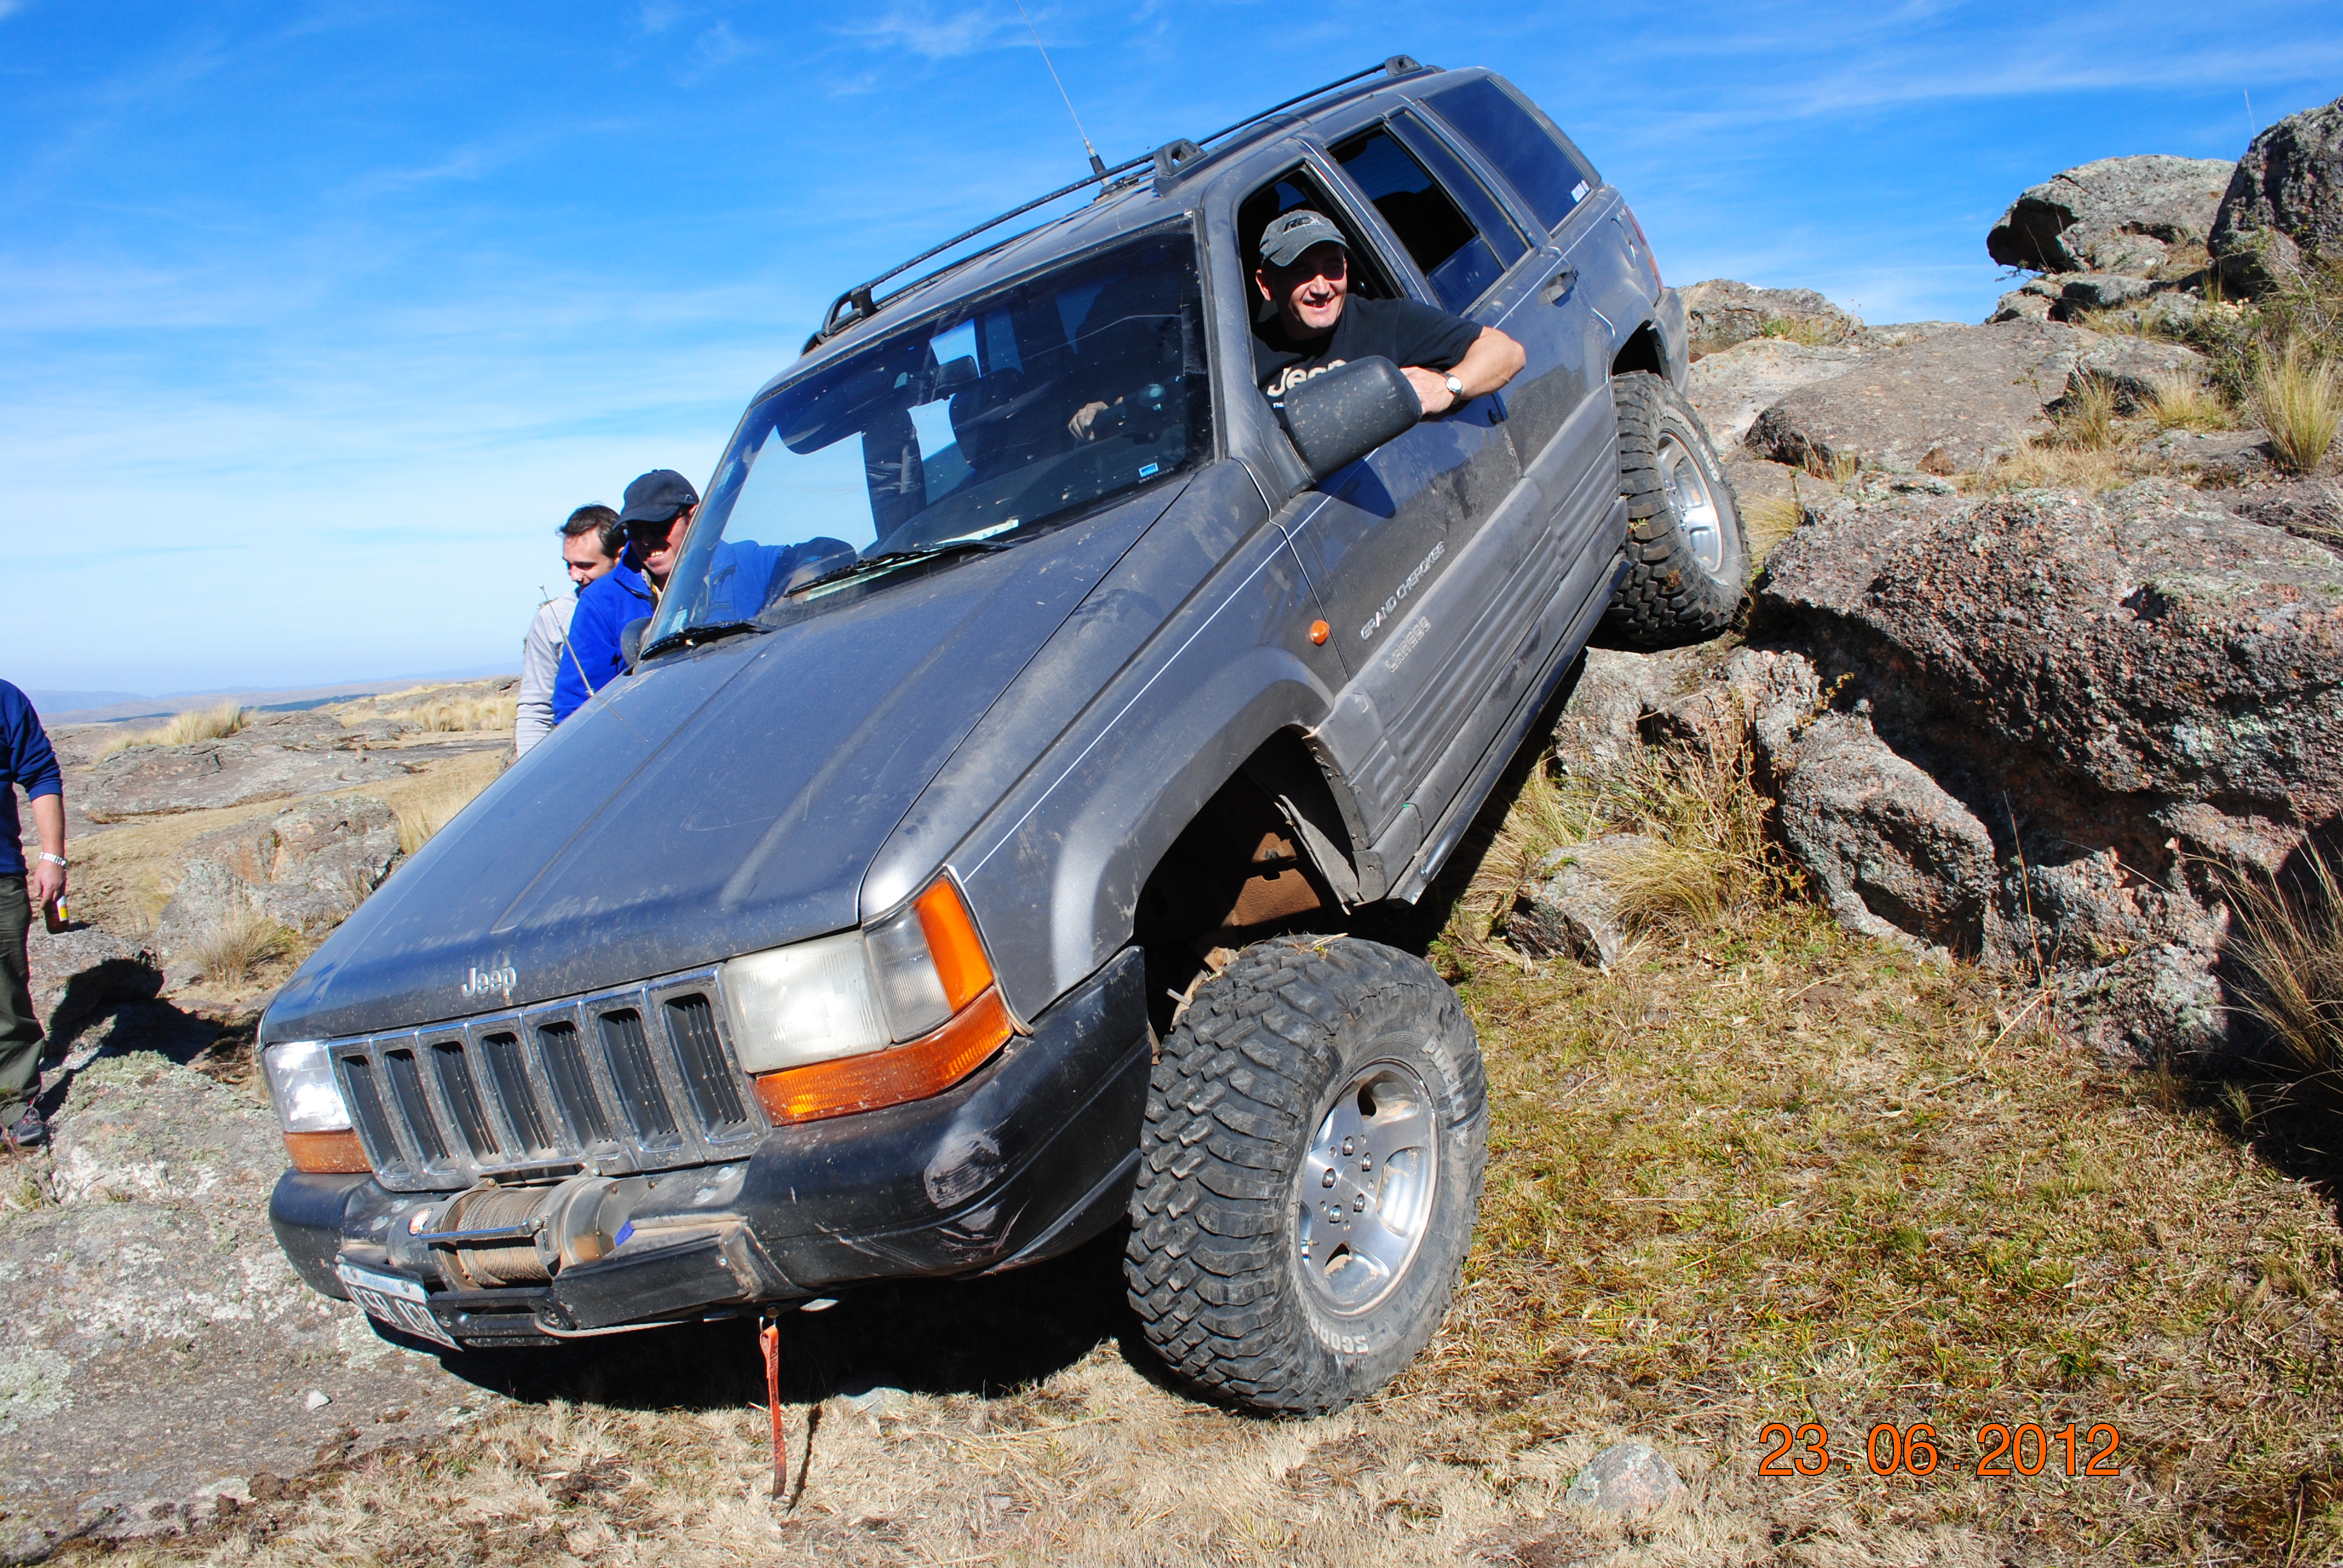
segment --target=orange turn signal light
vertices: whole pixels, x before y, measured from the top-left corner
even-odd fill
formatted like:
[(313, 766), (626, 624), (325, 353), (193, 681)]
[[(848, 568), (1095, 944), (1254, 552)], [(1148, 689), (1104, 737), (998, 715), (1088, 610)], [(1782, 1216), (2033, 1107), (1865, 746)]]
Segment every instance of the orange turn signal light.
[(1331, 634), (1331, 627), (1324, 619), (1312, 621), (1309, 630), (1310, 640), (1314, 645), (1323, 645), (1328, 639)]
[(914, 902), (921, 928), (951, 1012), (959, 1014), (992, 984), (994, 978), (975, 926), (952, 880), (948, 876), (940, 879)]
[[(932, 1097), (952, 1087), (991, 1058), (1014, 1030), (998, 990), (989, 987), (930, 1035), (883, 1050), (759, 1075), (752, 1081), (770, 1121), (777, 1125), (821, 1120)], [(953, 983), (930, 927), (929, 938), (949, 993)], [(921, 899), (921, 916), (925, 924), (927, 899)]]
[(310, 1173), (356, 1173), (368, 1171), (371, 1168), (355, 1131), (347, 1130), (331, 1131), (284, 1132), (283, 1137), (293, 1169)]

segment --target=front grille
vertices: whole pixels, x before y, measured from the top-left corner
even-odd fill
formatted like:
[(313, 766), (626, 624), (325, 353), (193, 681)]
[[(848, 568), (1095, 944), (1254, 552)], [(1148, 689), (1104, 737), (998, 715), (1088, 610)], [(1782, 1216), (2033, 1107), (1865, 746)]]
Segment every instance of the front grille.
[(719, 1161), (740, 1156), (767, 1129), (760, 1109), (729, 1050), (715, 972), (707, 970), (641, 986), (450, 1024), (333, 1042), (331, 1047), (356, 1130), (379, 1181), (395, 1191), (445, 1190), (502, 1173), (567, 1165), (613, 1175)]

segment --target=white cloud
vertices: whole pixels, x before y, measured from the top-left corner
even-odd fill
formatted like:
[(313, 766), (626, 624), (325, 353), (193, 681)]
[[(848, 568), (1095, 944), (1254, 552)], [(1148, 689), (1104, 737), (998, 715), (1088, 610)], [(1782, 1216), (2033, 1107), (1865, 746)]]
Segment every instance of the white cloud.
[(879, 48), (910, 52), (930, 60), (958, 58), (1013, 42), (1023, 34), (1023, 25), (1013, 14), (1004, 15), (990, 8), (952, 11), (921, 4), (898, 6), (875, 18), (837, 30), (842, 35)]

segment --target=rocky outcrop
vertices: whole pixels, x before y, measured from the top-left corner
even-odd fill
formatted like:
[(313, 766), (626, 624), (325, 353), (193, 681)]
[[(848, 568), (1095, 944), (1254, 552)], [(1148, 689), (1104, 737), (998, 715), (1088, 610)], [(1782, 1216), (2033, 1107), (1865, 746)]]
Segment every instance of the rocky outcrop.
[(1865, 357), (1862, 349), (1846, 346), (1811, 346), (1779, 338), (1756, 338), (1697, 360), (1691, 367), (1687, 392), (1719, 451), (1727, 451), (1743, 440), (1765, 409), (1799, 388), (1840, 376)]
[(96, 762), (81, 794), (82, 807), (92, 819), (105, 823), (136, 816), (167, 814), (318, 794), (341, 787), (402, 777), (406, 769), (365, 749), (367, 737), (347, 731), (328, 715), (304, 712), (264, 716), (230, 738), (178, 746), (140, 746), (115, 753)]
[(2223, 161), (2149, 155), (2100, 159), (2066, 171), (2022, 193), (1988, 234), (1987, 250), (2002, 266), (2051, 273), (2122, 274), (2143, 279), (2197, 270), (2234, 166)]
[(249, 910), (304, 934), (321, 934), (344, 920), (392, 869), (401, 854), (398, 823), (389, 806), (367, 796), (335, 796), (302, 802), (267, 820), (242, 823), (203, 835), (192, 842), (183, 879), (158, 920), (156, 937), (166, 953), (176, 957), (236, 910)]
[(2220, 202), (2209, 237), (2210, 248), (2227, 283), (2247, 293), (2261, 293), (2299, 269), (2306, 256), (2343, 256), (2343, 98), (2334, 102), (2288, 116), (2257, 136), (2237, 165)]
[(2097, 377), (2111, 383), (2126, 404), (2144, 398), (2157, 375), (2201, 367), (2201, 357), (2177, 344), (2128, 337), (2109, 337), (2047, 322), (2016, 320), (1934, 334), (1902, 348), (1863, 356), (1836, 375), (1799, 387), (1765, 409), (1751, 425), (1745, 445), (1771, 460), (1824, 470), (1848, 457), (1872, 468), (1944, 474), (1978, 468), (2049, 427), (2053, 411), (2082, 378)]
[(1759, 607), (1845, 668), (1869, 668), (1903, 690), (1901, 722), (1939, 712), (2007, 740), (2077, 782), (2108, 794), (2286, 810), (2288, 801), (2321, 820), (2343, 808), (2343, 559), (2315, 543), (2244, 520), (2200, 493), (2149, 479), (2094, 502), (2064, 493), (2033, 492), (1965, 503), (1906, 498), (1844, 506), (1782, 547), (1771, 560)]
[[(1728, 655), (1592, 653), (1554, 736), (1557, 761), (1573, 775), (1614, 779), (1635, 766), (1635, 744), (1710, 741), (1749, 746), (1782, 843), (1844, 923), (1871, 935), (1972, 958), (2046, 984), (2068, 1031), (2117, 1053), (2202, 1049), (2232, 1027), (2219, 969), (2233, 877), (2281, 871), (2297, 857), (2308, 829), (2343, 815), (2343, 558), (2318, 540), (2252, 520), (2212, 494), (2152, 478), (2095, 499), (2048, 490), (1970, 499), (1870, 481), (1814, 518), (1774, 554), (1757, 594), (1749, 645)], [(1555, 879), (1515, 911), (1553, 926), (1588, 890)], [(1590, 945), (1564, 925), (1545, 950), (1585, 954)]]
[(1835, 343), (1862, 327), (1862, 322), (1811, 289), (1765, 289), (1731, 279), (1714, 279), (1694, 284), (1681, 291), (1687, 317), (1691, 355), (1696, 359), (1768, 335), (1785, 339), (1795, 337), (1813, 342)]

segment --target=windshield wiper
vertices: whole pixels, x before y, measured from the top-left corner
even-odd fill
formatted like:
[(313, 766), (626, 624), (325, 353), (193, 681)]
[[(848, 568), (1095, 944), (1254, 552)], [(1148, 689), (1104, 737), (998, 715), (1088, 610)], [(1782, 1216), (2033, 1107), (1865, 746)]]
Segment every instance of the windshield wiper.
[(1011, 547), (993, 540), (973, 538), (946, 540), (932, 545), (889, 551), (821, 573), (788, 590), (788, 597), (795, 598), (818, 587), (839, 584), (890, 570), (905, 564), (967, 552), (993, 553)]
[(694, 643), (717, 640), (728, 636), (759, 629), (754, 623), (745, 620), (735, 620), (702, 626), (690, 626), (667, 635), (640, 649), (636, 656), (638, 664), (668, 648), (688, 641)]

